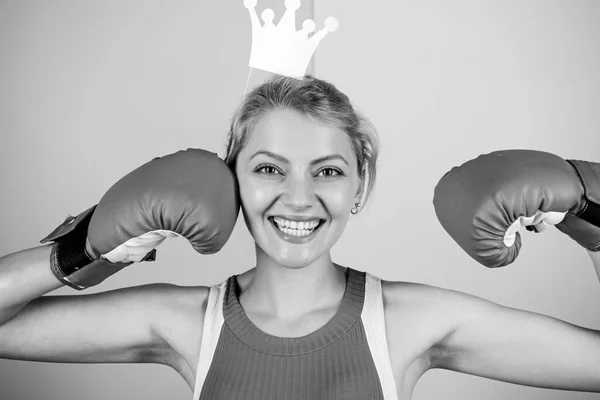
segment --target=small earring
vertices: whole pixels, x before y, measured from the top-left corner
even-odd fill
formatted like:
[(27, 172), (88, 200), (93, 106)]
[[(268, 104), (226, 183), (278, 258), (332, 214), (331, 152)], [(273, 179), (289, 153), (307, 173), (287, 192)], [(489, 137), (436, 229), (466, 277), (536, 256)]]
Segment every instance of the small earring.
[(351, 209), (351, 213), (353, 214), (357, 214), (361, 205), (361, 204), (362, 203), (359, 202), (355, 203), (355, 207)]

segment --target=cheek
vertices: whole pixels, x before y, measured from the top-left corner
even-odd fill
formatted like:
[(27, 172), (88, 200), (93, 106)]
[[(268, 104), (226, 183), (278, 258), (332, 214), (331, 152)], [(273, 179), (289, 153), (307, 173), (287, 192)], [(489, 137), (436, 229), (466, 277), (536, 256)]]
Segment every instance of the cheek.
[(240, 194), (243, 206), (247, 213), (255, 214), (263, 211), (272, 204), (274, 197), (274, 189), (266, 185), (258, 185), (250, 179), (246, 179), (245, 181), (240, 181)]
[(326, 190), (321, 191), (321, 196), (328, 210), (333, 214), (345, 214), (352, 206), (353, 196), (347, 188), (337, 187), (339, 188), (330, 188)]

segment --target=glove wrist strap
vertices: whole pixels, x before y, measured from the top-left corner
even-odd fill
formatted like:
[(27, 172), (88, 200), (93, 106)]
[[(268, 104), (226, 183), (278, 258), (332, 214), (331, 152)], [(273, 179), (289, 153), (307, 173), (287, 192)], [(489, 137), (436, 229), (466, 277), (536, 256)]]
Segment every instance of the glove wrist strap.
[(86, 288), (85, 286), (82, 286), (73, 281), (69, 277), (70, 273), (66, 271), (67, 269), (61, 261), (61, 256), (58, 254), (62, 254), (59, 249), (61, 242), (57, 242), (53, 244), (51, 253), (50, 258), (50, 267), (51, 271), (59, 281), (68, 286), (78, 290), (82, 290)]
[(52, 241), (54, 242), (50, 257), (50, 268), (53, 274), (64, 284), (78, 290), (84, 289), (88, 287), (69, 278), (73, 274), (91, 263), (99, 257), (93, 249), (87, 237), (87, 230), (96, 205), (75, 217), (68, 216), (63, 223), (41, 241), (41, 243)]
[(575, 213), (576, 216), (600, 228), (600, 164), (578, 160), (567, 160), (573, 167), (578, 174), (584, 188), (584, 194), (585, 200), (582, 208)]
[(600, 205), (590, 202), (588, 202), (583, 210), (576, 214), (578, 217), (600, 228)]

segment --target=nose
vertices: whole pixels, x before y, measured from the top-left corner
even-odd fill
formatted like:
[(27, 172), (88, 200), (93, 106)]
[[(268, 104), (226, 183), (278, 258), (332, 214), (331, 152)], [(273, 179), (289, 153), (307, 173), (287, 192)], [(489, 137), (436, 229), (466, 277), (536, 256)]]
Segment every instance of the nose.
[(315, 201), (315, 197), (314, 184), (311, 179), (307, 179), (306, 177), (302, 177), (294, 178), (290, 177), (287, 181), (284, 194), (282, 197), (284, 204), (288, 207), (296, 211), (302, 211), (312, 207)]

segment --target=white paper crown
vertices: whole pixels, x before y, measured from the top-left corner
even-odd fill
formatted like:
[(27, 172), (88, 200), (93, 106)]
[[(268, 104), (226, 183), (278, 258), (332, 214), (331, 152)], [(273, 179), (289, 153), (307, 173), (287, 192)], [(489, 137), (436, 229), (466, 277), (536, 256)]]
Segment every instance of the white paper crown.
[(309, 33), (314, 32), (316, 27), (314, 21), (310, 19), (304, 20), (301, 31), (296, 31), (295, 24), (295, 15), (300, 6), (300, 0), (285, 0), (286, 11), (277, 26), (273, 25), (274, 11), (266, 8), (260, 16), (265, 23), (262, 27), (255, 9), (258, 0), (244, 0), (244, 6), (249, 10), (252, 28), (252, 45), (249, 66), (255, 68), (285, 76), (296, 78), (300, 78), (304, 76), (312, 55), (320, 42), (328, 33), (337, 30), (339, 23), (337, 19), (333, 17), (325, 18), (325, 27), (308, 38)]

